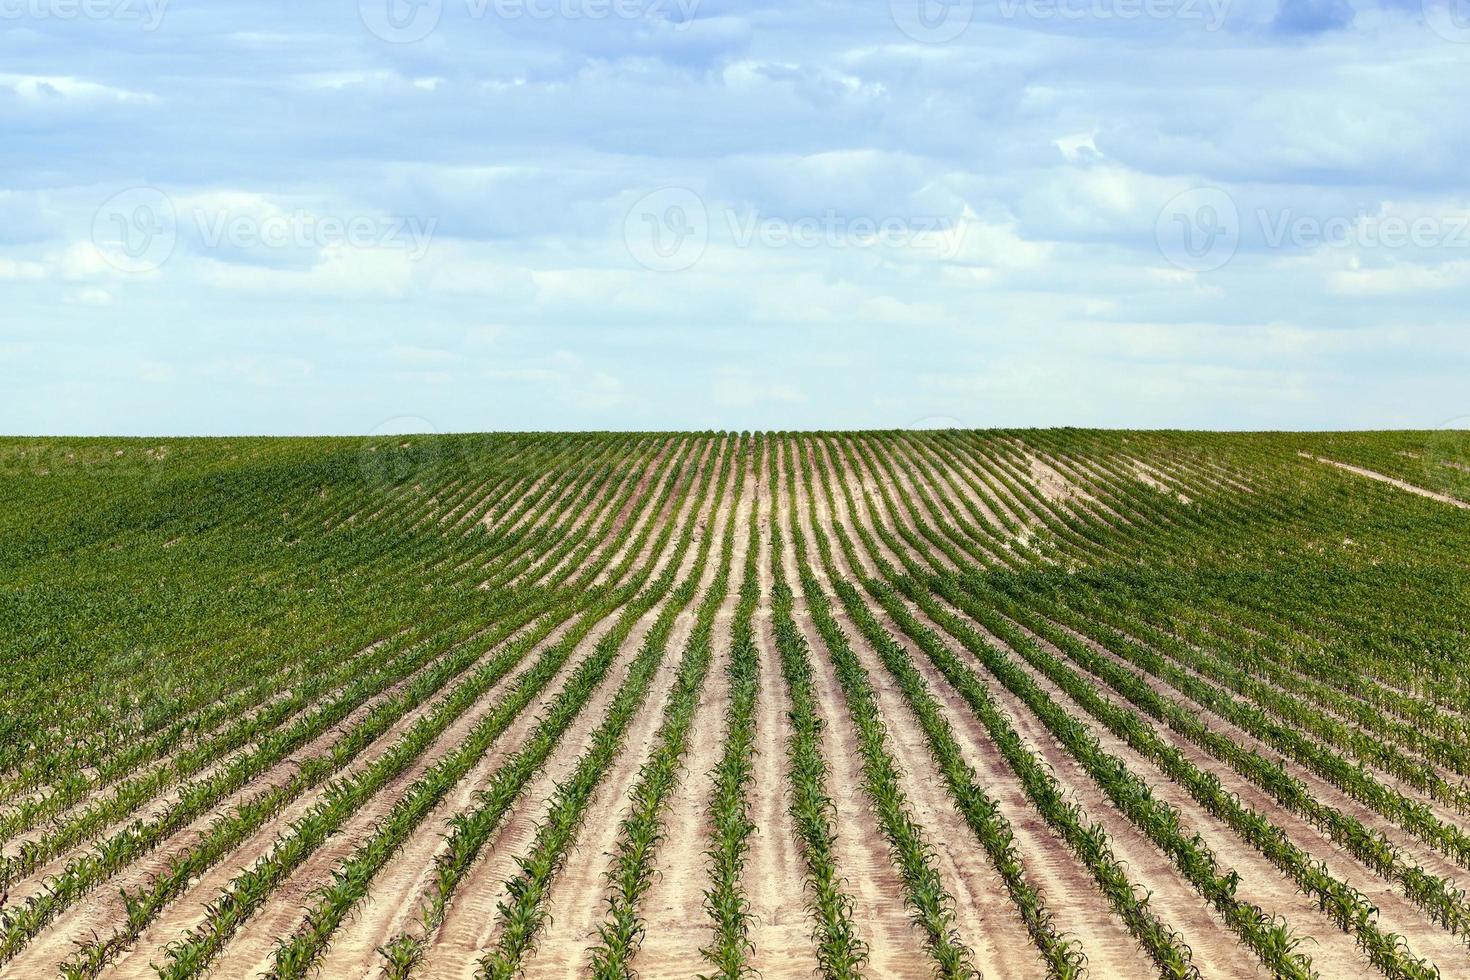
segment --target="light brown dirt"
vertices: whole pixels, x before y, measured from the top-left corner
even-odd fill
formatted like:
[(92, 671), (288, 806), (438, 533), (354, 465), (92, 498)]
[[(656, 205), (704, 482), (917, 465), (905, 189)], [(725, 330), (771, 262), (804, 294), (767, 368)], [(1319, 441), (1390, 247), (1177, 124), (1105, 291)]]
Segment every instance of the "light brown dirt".
[(666, 645), (665, 664), (630, 727), (618, 758), (590, 806), (576, 843), (566, 865), (553, 884), (547, 903), (551, 919), (543, 930), (536, 954), (528, 960), (524, 975), (529, 979), (584, 976), (591, 966), (589, 950), (595, 945), (606, 904), (605, 885), (620, 836), (620, 825), (630, 809), (629, 797), (639, 779), (641, 767), (655, 749), (655, 739), (677, 672), (677, 664), (693, 631), (699, 603), (719, 570), (719, 541), (730, 518), (730, 500), (720, 501), (714, 516), (701, 518), (701, 529), (690, 549), (697, 548), (707, 535), (712, 549), (691, 604), (680, 612)]
[[(1237, 897), (1260, 906), (1270, 914), (1283, 914), (1298, 934), (1309, 937), (1314, 962), (1325, 976), (1351, 977), (1371, 968), (1351, 939), (1323, 917), (1312, 900), (1302, 894), (1268, 860), (1238, 838), (1227, 825), (1202, 809), (1182, 788), (1167, 780), (1146, 760), (1088, 716), (1065, 693), (1014, 654), (1010, 659), (1056, 702), (1089, 727), (1103, 749), (1124, 761), (1132, 772), (1149, 781), (1156, 798), (1178, 810), (1186, 833), (1198, 832), (1214, 853), (1221, 868), (1233, 868), (1243, 875)], [(1248, 955), (1235, 938), (1206, 908), (1203, 901), (1177, 873), (1166, 856), (1116, 810), (1084, 770), (1015, 696), (996, 680), (985, 675), (993, 696), (1015, 719), (1018, 732), (1049, 761), (1063, 783), (1074, 788), (1089, 811), (1104, 823), (1113, 838), (1130, 842), (1119, 854), (1128, 856), (1131, 871), (1149, 867), (1162, 881), (1175, 880), (1167, 892), (1153, 892), (1156, 912), (1168, 908), (1180, 917), (1176, 924), (1189, 940), (1197, 958)], [(1192, 902), (1203, 915), (1184, 916)], [(985, 668), (968, 652), (978, 674)], [(972, 621), (969, 625), (983, 633), (983, 627)], [(990, 636), (990, 642), (1000, 648), (999, 641)]]
[(704, 893), (710, 886), (708, 860), (705, 854), (711, 828), (706, 814), (713, 788), (708, 774), (719, 764), (725, 735), (725, 713), (729, 692), (728, 668), (732, 641), (730, 626), (743, 582), (754, 503), (755, 474), (747, 471), (746, 483), (733, 515), (734, 533), (728, 594), (716, 615), (709, 672), (689, 734), (689, 744), (681, 781), (668, 802), (662, 840), (655, 854), (656, 873), (641, 907), (647, 932), (634, 961), (640, 976), (692, 977), (708, 967), (700, 952), (712, 934), (708, 916), (703, 907)]
[(811, 939), (811, 923), (806, 908), (803, 867), (790, 810), (793, 801), (786, 770), (787, 744), (791, 734), (787, 718), (788, 693), (777, 652), (770, 603), (774, 581), (771, 569), (772, 513), (771, 488), (773, 473), (768, 467), (762, 475), (762, 492), (759, 499), (760, 543), (757, 565), (763, 599), (756, 615), (756, 641), (760, 657), (760, 689), (757, 709), (755, 774), (751, 787), (750, 812), (754, 827), (743, 882), (753, 918), (751, 937), (755, 964), (763, 977), (779, 980), (805, 980), (815, 974), (817, 965)]
[[(1308, 822), (1277, 803), (1273, 797), (1162, 724), (1154, 724), (1155, 730), (1203, 770), (1214, 772), (1230, 791), (1285, 829), (1293, 843), (1326, 862), (1334, 874), (1368, 896), (1378, 906), (1386, 924), (1394, 920), (1420, 953), (1445, 965), (1470, 956), (1470, 950), (1429, 922), (1426, 913), (1411, 904), (1391, 882), (1378, 876)], [(1427, 871), (1451, 880), (1463, 872), (1451, 860), (1431, 849), (1337, 787), (1276, 752), (1245, 731), (1193, 704), (1162, 680), (1140, 672), (1101, 645), (1085, 640), (1093, 651), (1141, 678), (1158, 694), (1203, 715), (1210, 728), (1268, 759), (1279, 759), (1287, 772), (1307, 785), (1316, 799), (1354, 818), (1367, 827), (1382, 833), (1414, 863)], [(1111, 702), (1121, 705), (1126, 702), (1098, 679), (1096, 689)]]
[[(363, 704), (336, 725), (301, 748), (169, 838), (164, 845), (145, 855), (109, 880), (106, 886), (87, 900), (67, 909), (11, 962), (18, 968), (35, 969), (34, 964), (57, 964), (69, 957), (76, 936), (106, 935), (125, 916), (118, 889), (137, 889), (165, 870), (171, 858), (195, 846), (216, 818), (254, 796), (286, 783), (306, 759), (329, 752), (332, 745), (379, 704), (412, 682), (408, 677)], [(378, 754), (428, 708), (424, 706), (407, 713), (353, 761), (344, 772), (355, 772)], [(260, 849), (241, 849), (213, 870), (230, 876), (265, 850), (267, 843), (256, 837)], [(299, 798), (269, 825), (298, 816), (318, 798), (315, 791)]]
[[(1014, 977), (1045, 976), (1045, 967), (1002, 880), (989, 861), (976, 860), (977, 841), (938, 776), (920, 777), (935, 767), (920, 727), (873, 648), (843, 610), (824, 569), (814, 568), (814, 575), (825, 584), (828, 599), (852, 649), (867, 672), (883, 715), (888, 721), (888, 749), (901, 772), (900, 784), (916, 819), (924, 829), (944, 885), (954, 902), (955, 924), (960, 940), (974, 953), (974, 963), (983, 976)], [(799, 484), (797, 505), (804, 533), (813, 541), (811, 502)], [(817, 513), (818, 525), (832, 540), (832, 526), (823, 513)]]
[[(584, 543), (593, 560), (611, 559), (597, 582), (608, 585), (618, 561), (633, 558), (624, 576), (667, 568), (673, 549), (652, 547), (660, 526), (688, 522), (715, 544), (728, 521), (736, 528), (730, 593), (717, 614), (712, 663), (693, 723), (685, 770), (666, 807), (653, 884), (639, 911), (647, 927), (635, 967), (642, 978), (693, 977), (710, 969), (699, 951), (712, 937), (707, 910), (710, 773), (724, 750), (730, 631), (750, 525), (760, 528), (758, 568), (764, 596), (756, 616), (760, 676), (756, 768), (748, 795), (755, 824), (743, 886), (752, 905), (752, 964), (765, 979), (808, 978), (816, 971), (805, 871), (790, 815), (788, 698), (771, 629), (771, 535), (795, 523), (806, 536), (816, 579), (873, 687), (902, 790), (952, 904), (956, 934), (987, 979), (1042, 977), (1046, 970), (1003, 884), (935, 768), (926, 739), (878, 654), (848, 618), (819, 559), (814, 534), (845, 528), (859, 550), (852, 565), (838, 549), (830, 574), (860, 584), (885, 566), (943, 573), (972, 558), (1010, 568), (1058, 570), (1083, 560), (1125, 558), (1130, 543), (1217, 503), (1237, 518), (1249, 478), (1210, 458), (1179, 453), (1169, 440), (1141, 438), (1110, 456), (1069, 448), (1063, 456), (1001, 434), (919, 449), (870, 435), (791, 440), (821, 491), (815, 458), (827, 463), (837, 494), (788, 494), (777, 473), (753, 474), (739, 501), (654, 505), (686, 436), (650, 437), (623, 472), (583, 498), (579, 461), (537, 476), (487, 479), (472, 473), (440, 486), (411, 486), (363, 500), (353, 519), (390, 521), (457, 538), (458, 549), (410, 571), (450, 584), (501, 573), (460, 534), (548, 528), (563, 536), (601, 528)], [(844, 889), (853, 897), (856, 928), (871, 950), (869, 977), (928, 977), (935, 965), (904, 904), (904, 886), (864, 787), (859, 741), (829, 652), (813, 624), (788, 531), (783, 550), (799, 627), (810, 645)], [(1080, 940), (1093, 978), (1154, 976), (1155, 970), (1066, 844), (1046, 825), (982, 724), (926, 655), (870, 600), (872, 614), (908, 654), (951, 726), (963, 759), (1013, 830), (1024, 868), (1063, 933)], [(1033, 712), (952, 637), (945, 637), (1086, 816), (1106, 829), (1110, 846), (1160, 918), (1181, 933), (1205, 977), (1258, 977), (1266, 971), (1158, 846), (1128, 820)], [(660, 671), (628, 730), (623, 751), (590, 804), (567, 864), (551, 886), (543, 934), (525, 968), (530, 980), (584, 976), (607, 909), (607, 874), (639, 766), (649, 757), (694, 613), (680, 613)], [(547, 707), (619, 614), (599, 623), (548, 685), (375, 877), (370, 895), (339, 930), (319, 965), (321, 977), (368, 980), (384, 977), (378, 946), (402, 934), (417, 935), (451, 817), (475, 806), (475, 794), (531, 735)], [(497, 902), (544, 818), (556, 786), (575, 767), (656, 614), (642, 618), (572, 725), (512, 807), (457, 893), (417, 975), (424, 980), (473, 976), (500, 927)], [(1013, 652), (1010, 660), (1152, 788), (1213, 851), (1221, 868), (1240, 872), (1239, 896), (1288, 919), (1325, 980), (1373, 973), (1354, 943), (1267, 859)], [(316, 888), (363, 844), (413, 778), (453, 749), (547, 644), (563, 636), (566, 623), (304, 863), (229, 942), (211, 975), (244, 980), (270, 968), (276, 943), (299, 926)], [(1383, 878), (1265, 792), (1159, 722), (1153, 730), (1378, 907), (1378, 921), (1450, 976), (1470, 975), (1470, 951)], [(382, 695), (79, 902), (0, 972), (4, 977), (52, 977), (76, 940), (111, 934), (124, 919), (117, 887), (136, 888), (201, 837), (212, 818), (288, 777), (388, 695)], [(269, 851), (321, 794), (309, 792), (191, 886), (104, 977), (151, 977), (166, 944), (184, 934), (244, 867)], [(1283, 767), (1321, 801), (1383, 833), (1405, 858), (1444, 878), (1464, 876), (1456, 862), (1291, 760)], [(591, 568), (585, 553), (553, 562), (513, 544), (502, 569), (528, 555), (529, 567), (489, 581), (494, 585), (544, 583)], [(1274, 761), (1280, 753), (1193, 703), (1158, 677), (1144, 677), (1152, 689), (1195, 712), (1210, 728)], [(1318, 456), (1301, 465), (1289, 455), (1260, 471), (1272, 478), (1321, 463), (1457, 506), (1469, 505), (1392, 478)], [(708, 442), (676, 466), (681, 487), (739, 445), (735, 438)], [(1182, 505), (1115, 517), (1139, 483)], [(345, 769), (359, 772), (429, 707), (419, 706)], [(37, 892), (74, 851), (12, 885), (10, 903)], [(1096, 529), (1110, 523), (1124, 534), (1095, 541), (1062, 525), (1073, 513)], [(953, 545), (956, 558), (905, 539), (921, 528)], [(1018, 548), (1003, 520), (1039, 531), (1042, 546)], [(1215, 651), (1244, 635), (1205, 625), (1215, 634), (1191, 637)], [(620, 530), (655, 532), (638, 549), (614, 543)], [(856, 529), (893, 532), (870, 555)], [(1289, 623), (1304, 638), (1333, 626), (1310, 618)], [(1374, 777), (1418, 801), (1426, 798), (1385, 772)], [(180, 788), (172, 787), (138, 813), (156, 815)], [(1087, 677), (1105, 702), (1127, 703), (1098, 679)], [(1118, 655), (1083, 637), (1094, 652), (1132, 670)], [(1433, 802), (1436, 814), (1464, 825), (1467, 818)], [(1327, 704), (1320, 709), (1350, 726), (1357, 723)], [(158, 765), (207, 733), (194, 732)], [(689, 573), (692, 549), (675, 572)]]
[[(668, 598), (643, 615), (620, 647), (617, 660), (588, 704), (562, 738), (541, 771), (528, 786), (452, 899), (443, 921), (431, 938), (431, 946), (418, 975), (426, 977), (473, 977), (479, 957), (492, 946), (499, 929), (498, 906), (506, 895), (505, 883), (513, 873), (518, 859), (532, 846), (537, 828), (548, 812), (555, 785), (573, 771), (582, 746), (604, 716), (622, 677)], [(653, 565), (653, 576), (672, 557), (673, 537)], [(680, 578), (687, 575), (695, 556), (693, 544), (678, 568)], [(691, 496), (679, 511), (686, 519), (695, 504)]]
[(927, 977), (933, 968), (919, 931), (912, 923), (904, 903), (905, 888), (889, 854), (887, 843), (863, 786), (862, 759), (854, 726), (824, 643), (811, 622), (807, 601), (797, 571), (790, 531), (790, 497), (783, 493), (778, 500), (779, 527), (783, 538), (783, 572), (795, 596), (794, 622), (805, 637), (813, 667), (813, 686), (823, 721), (822, 748), (828, 772), (828, 793), (836, 806), (834, 859), (847, 873), (847, 891), (853, 901), (852, 920), (859, 937), (868, 943), (870, 967), (881, 977)]
[[(1090, 975), (1106, 977), (1144, 976), (1153, 974), (1152, 965), (1094, 883), (1090, 874), (1030, 803), (1023, 786), (984, 727), (958, 693), (921, 650), (896, 625), (884, 610), (874, 603), (869, 607), (889, 634), (901, 643), (931, 690), (944, 707), (967, 764), (976, 771), (979, 784), (996, 803), (1012, 828), (1027, 874), (1041, 892), (1060, 933), (1079, 941), (1087, 957)], [(925, 622), (922, 612), (907, 602), (905, 608)], [(944, 633), (928, 623), (938, 636)]]
[[(539, 696), (508, 728), (485, 755), (377, 875), (369, 901), (339, 930), (322, 961), (322, 975), (335, 978), (365, 978), (379, 975), (383, 963), (376, 949), (416, 925), (433, 886), (435, 862), (446, 849), (447, 817), (472, 808), (475, 793), (484, 788), (501, 765), (525, 743), (536, 724), (576, 670), (616, 621), (614, 613), (593, 626)], [(560, 630), (554, 641), (559, 641), (564, 632)]]
[[(147, 963), (164, 961), (163, 947), (203, 921), (207, 904), (215, 900), (230, 884), (237, 873), (268, 853), (291, 825), (322, 799), (323, 786), (300, 796), (225, 859), (194, 882), (189, 891), (171, 904), (118, 960), (106, 975), (117, 978), (152, 976)], [(338, 836), (287, 880), (286, 890), (294, 899), (283, 908), (273, 903), (263, 916), (250, 920), (227, 948), (228, 961), (220, 968), (227, 972), (238, 948), (249, 948), (249, 940), (236, 947), (242, 936), (256, 935), (257, 922), (300, 915), (311, 890), (326, 880), (328, 872), (319, 870), (323, 855), (366, 833), (358, 818), (385, 813), (396, 797), (393, 787), (406, 787), (412, 779), (401, 777), (383, 791)], [(501, 680), (445, 733), (409, 771), (418, 773), (451, 750), (457, 738), (488, 712), (504, 691), (529, 667), (542, 648), (565, 631), (562, 626), (537, 648), (529, 652), (517, 668)], [(436, 703), (437, 699), (409, 711), (343, 769), (341, 776), (350, 776), (367, 768)], [(268, 938), (271, 945), (291, 929), (280, 925)], [(314, 751), (296, 755), (299, 760), (327, 750), (327, 745), (314, 743)]]
[(1470, 503), (1445, 494), (1429, 490), (1366, 468), (1365, 468), (1302, 452), (1297, 455), (1370, 479), (1388, 484), (1406, 492), (1453, 506), (1462, 509), (1470, 510)]

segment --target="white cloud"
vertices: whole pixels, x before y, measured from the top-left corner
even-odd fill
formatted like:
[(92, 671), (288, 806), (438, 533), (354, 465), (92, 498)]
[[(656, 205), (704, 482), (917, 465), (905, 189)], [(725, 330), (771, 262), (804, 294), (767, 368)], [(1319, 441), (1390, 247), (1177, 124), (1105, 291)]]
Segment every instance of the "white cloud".
[(33, 102), (61, 99), (83, 101), (112, 101), (116, 102), (157, 101), (154, 95), (120, 88), (65, 75), (25, 75), (0, 72), (0, 87), (6, 88), (25, 100)]
[(0, 280), (38, 280), (46, 277), (47, 273), (46, 266), (39, 262), (13, 259), (0, 257)]

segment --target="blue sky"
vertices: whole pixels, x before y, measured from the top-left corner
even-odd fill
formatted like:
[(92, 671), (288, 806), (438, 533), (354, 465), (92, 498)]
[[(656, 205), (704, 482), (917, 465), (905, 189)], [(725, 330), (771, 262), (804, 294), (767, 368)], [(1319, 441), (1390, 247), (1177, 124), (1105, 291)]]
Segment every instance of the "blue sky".
[(328, 433), (575, 428), (780, 428), (1054, 424), (1236, 428), (1440, 427), (1470, 418), (1470, 114), (1461, 110), (1470, 73), (1470, 0), (895, 0), (788, 2), (701, 0), (0, 0), (0, 433)]

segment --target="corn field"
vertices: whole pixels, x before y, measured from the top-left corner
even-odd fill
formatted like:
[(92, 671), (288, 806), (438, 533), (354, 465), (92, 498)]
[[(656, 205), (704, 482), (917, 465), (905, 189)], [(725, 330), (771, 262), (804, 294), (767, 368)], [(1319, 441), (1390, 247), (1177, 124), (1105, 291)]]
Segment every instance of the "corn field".
[(758, 978), (1470, 978), (1470, 755), (1470, 440), (1451, 433), (1231, 434), (1062, 430), (841, 433), (582, 433), (299, 439), (0, 439), (0, 978)]

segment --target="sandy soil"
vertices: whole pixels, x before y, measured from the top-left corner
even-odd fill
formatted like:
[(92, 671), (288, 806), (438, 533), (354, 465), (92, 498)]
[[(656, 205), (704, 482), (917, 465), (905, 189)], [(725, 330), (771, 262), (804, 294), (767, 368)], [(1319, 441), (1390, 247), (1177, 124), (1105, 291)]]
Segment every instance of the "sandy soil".
[(781, 670), (769, 603), (774, 581), (771, 569), (772, 516), (771, 483), (774, 475), (769, 468), (762, 475), (762, 490), (758, 506), (760, 542), (757, 564), (763, 602), (756, 615), (756, 643), (759, 651), (761, 684), (757, 705), (755, 774), (751, 785), (750, 810), (755, 827), (747, 859), (744, 885), (753, 917), (751, 937), (755, 963), (763, 977), (791, 980), (810, 978), (816, 971), (815, 953), (810, 942), (811, 923), (807, 913), (803, 867), (790, 810), (792, 799), (785, 768), (790, 731), (787, 716), (788, 691)]
[[(923, 825), (944, 885), (953, 900), (956, 927), (960, 940), (974, 952), (976, 966), (984, 976), (1016, 977), (1043, 976), (1046, 970), (998, 873), (988, 862), (975, 860), (973, 835), (940, 778), (919, 778), (933, 766), (923, 733), (873, 648), (844, 611), (830, 584), (825, 569), (814, 568), (850, 645), (867, 672), (884, 717), (889, 720), (889, 750), (902, 772), (900, 784), (917, 821)], [(813, 540), (811, 501), (799, 485), (797, 505), (804, 534)], [(818, 524), (831, 540), (833, 527), (825, 512), (816, 512)]]
[(862, 761), (854, 727), (824, 643), (813, 624), (797, 570), (790, 531), (792, 517), (789, 496), (781, 494), (778, 505), (784, 574), (795, 595), (795, 620), (808, 645), (813, 666), (815, 692), (823, 722), (822, 739), (824, 756), (828, 770), (828, 792), (835, 805), (836, 861), (848, 873), (847, 890), (853, 901), (853, 922), (859, 937), (868, 943), (871, 967), (880, 977), (928, 977), (932, 967), (919, 930), (911, 922), (903, 898), (905, 891), (902, 879), (889, 854), (888, 845), (862, 785)]
[(1419, 487), (1404, 481), (1361, 467), (1302, 452), (1300, 456), (1341, 469), (1348, 472), (1393, 486), (1403, 491), (1463, 509), (1470, 509), (1470, 503), (1445, 494)]
[[(1014, 834), (1025, 878), (1036, 887), (1058, 930), (1082, 946), (1093, 978), (1154, 976), (1157, 972), (1066, 843), (1045, 823), (981, 721), (929, 658), (861, 588), (883, 570), (946, 573), (973, 557), (1019, 573), (1128, 558), (1129, 545), (1172, 525), (1191, 531), (1216, 506), (1227, 520), (1246, 520), (1251, 473), (1145, 436), (1104, 457), (1071, 450), (1059, 457), (1010, 435), (983, 435), (917, 447), (879, 438), (818, 436), (790, 442), (817, 491), (809, 499), (800, 471), (791, 497), (781, 473), (751, 472), (742, 497), (694, 507), (697, 470), (741, 449), (737, 438), (650, 437), (596, 490), (579, 481), (603, 460), (559, 462), (550, 472), (489, 478), (481, 474), (333, 505), (350, 519), (399, 521), (419, 534), (443, 534), (455, 546), (404, 571), (445, 586), (482, 582), (581, 588), (607, 585), (624, 559), (623, 582), (669, 569), (676, 539), (653, 547), (664, 525), (692, 526), (696, 540), (674, 570), (676, 580), (690, 573), (700, 541), (713, 544), (699, 593), (713, 580), (725, 526), (735, 528), (729, 591), (716, 615), (711, 664), (697, 706), (680, 780), (666, 801), (651, 888), (638, 911), (646, 927), (634, 966), (641, 978), (691, 978), (710, 969), (700, 951), (713, 937), (708, 910), (711, 773), (725, 749), (731, 631), (752, 524), (757, 528), (759, 603), (754, 620), (760, 679), (749, 803), (754, 823), (742, 887), (751, 909), (751, 965), (767, 980), (807, 980), (817, 970), (804, 868), (790, 813), (788, 697), (771, 627), (772, 533), (783, 533), (784, 571), (796, 598), (795, 621), (810, 647), (842, 880), (874, 979), (932, 977), (934, 961), (904, 902), (905, 885), (867, 794), (858, 737), (831, 655), (813, 622), (789, 529), (802, 529), (816, 581), (872, 685), (900, 786), (950, 900), (956, 936), (986, 978), (1040, 978), (1046, 969), (1003, 882), (936, 769), (927, 738), (878, 653), (850, 619), (828, 576), (857, 584), (877, 622), (906, 651), (950, 728), (963, 760)], [(910, 601), (899, 600), (972, 670), (1021, 737), (1106, 841), (1158, 918), (1181, 933), (1204, 977), (1263, 978), (1265, 969), (1164, 852), (1122, 812), (1030, 707)], [(401, 935), (423, 936), (422, 916), (453, 822), (532, 736), (554, 699), (616, 621), (615, 611), (593, 626), (555, 675), (387, 862), (317, 964), (323, 978), (381, 980), (385, 962), (377, 948)], [(564, 867), (552, 883), (542, 933), (524, 968), (529, 980), (584, 977), (607, 910), (607, 877), (642, 764), (650, 757), (695, 615), (693, 603), (676, 618), (663, 661), (588, 809)], [(418, 980), (469, 980), (498, 936), (506, 883), (532, 845), (558, 785), (576, 766), (663, 604), (640, 617), (605, 676), (500, 822), (428, 941)], [(1356, 943), (1257, 850), (1015, 653), (1010, 661), (1153, 790), (1240, 880), (1238, 896), (1286, 919), (1324, 980), (1372, 975)], [(546, 624), (553, 632), (311, 855), (237, 931), (214, 962), (211, 977), (244, 980), (269, 970), (278, 941), (301, 926), (316, 889), (361, 848), (415, 779), (451, 752), (571, 623)], [(1161, 723), (1149, 722), (1160, 737), (1377, 907), (1380, 928), (1404, 934), (1413, 953), (1437, 963), (1444, 977), (1470, 976), (1470, 949), (1407, 899), (1402, 890), (1264, 791)], [(112, 934), (125, 920), (119, 888), (138, 888), (198, 841), (218, 815), (287, 780), (409, 680), (378, 695), (77, 903), (0, 970), (5, 978), (53, 977), (78, 940)], [(268, 853), (324, 794), (320, 787), (304, 793), (168, 906), (103, 977), (151, 978), (167, 944), (193, 928), (244, 867)], [(1210, 729), (1280, 764), (1321, 802), (1382, 833), (1407, 862), (1446, 879), (1465, 877), (1465, 867), (1344, 792), (1069, 626), (1055, 625), (1200, 718)], [(1301, 465), (1289, 453), (1259, 470), (1261, 484), (1318, 462), (1462, 509), (1470, 504), (1373, 471), (1309, 454)], [(522, 542), (474, 544), (488, 525), (503, 533), (544, 529), (587, 550), (552, 561)], [(1215, 652), (1240, 639), (1230, 608), (1210, 609), (1195, 640)], [(430, 709), (433, 701), (409, 711), (343, 770), (359, 773)], [(45, 879), (86, 849), (74, 848), (10, 886), (10, 907), (45, 888)], [(278, 694), (170, 747), (151, 768), (265, 708)], [(1461, 827), (1470, 819), (1377, 769), (1372, 776)], [(465, 623), (461, 643), (487, 658), (491, 624)], [(1140, 484), (1161, 494), (1162, 506), (1118, 516)], [(130, 818), (156, 819), (185, 786), (172, 784)], [(691, 497), (655, 505), (674, 469)], [(1043, 535), (1044, 549), (1017, 547), (1014, 526)], [(1100, 679), (1084, 675), (1106, 703), (1129, 706)], [(39, 826), (2, 844), (6, 853), (51, 831)], [(940, 601), (998, 650), (1006, 647), (963, 613)], [(920, 527), (954, 547), (954, 560), (923, 541)], [(833, 545), (832, 568), (819, 564), (818, 531)], [(1302, 701), (1351, 727), (1356, 720), (1301, 695)], [(834, 537), (840, 528), (857, 548), (851, 564)], [(647, 542), (614, 544), (618, 533), (646, 531)], [(63, 817), (116, 790), (100, 786)], [(829, 500), (817, 459), (835, 483)], [(1328, 624), (1293, 624), (1303, 636)], [(210, 770), (256, 747), (242, 746)], [(301, 711), (320, 710), (332, 691)], [(857, 530), (875, 537), (871, 554)]]
[[(900, 642), (934, 694), (943, 705), (967, 763), (976, 771), (981, 788), (996, 802), (1014, 832), (1028, 877), (1037, 885), (1054, 916), (1059, 933), (1081, 940), (1093, 976), (1140, 976), (1152, 974), (1151, 964), (1094, 884), (1088, 871), (1031, 805), (1020, 782), (982, 724), (961, 697), (926, 656), (875, 603), (869, 606), (889, 634)], [(911, 613), (922, 616), (914, 606), (905, 604)]]
[(734, 534), (728, 592), (715, 619), (711, 664), (689, 735), (689, 744), (680, 783), (669, 799), (663, 829), (664, 836), (655, 854), (656, 873), (641, 908), (647, 931), (634, 965), (642, 976), (692, 977), (708, 967), (700, 952), (712, 933), (703, 905), (705, 892), (710, 886), (706, 849), (710, 830), (707, 812), (712, 790), (709, 773), (718, 765), (723, 748), (729, 683), (726, 673), (731, 652), (730, 626), (743, 581), (755, 495), (755, 474), (748, 471), (742, 494), (733, 514)]

